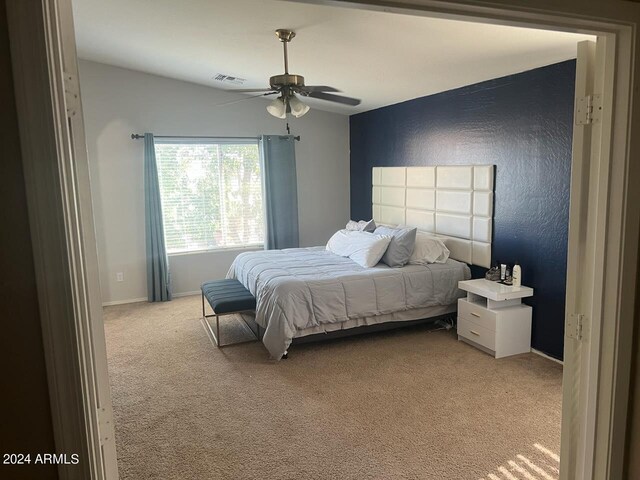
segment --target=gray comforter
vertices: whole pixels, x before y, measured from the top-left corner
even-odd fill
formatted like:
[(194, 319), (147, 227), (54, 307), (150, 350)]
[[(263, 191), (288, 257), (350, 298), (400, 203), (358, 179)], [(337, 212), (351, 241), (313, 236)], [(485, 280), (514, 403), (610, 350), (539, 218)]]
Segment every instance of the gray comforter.
[(463, 294), (457, 287), (458, 281), (471, 278), (469, 268), (466, 264), (449, 259), (446, 264), (431, 264), (427, 266), (410, 265), (400, 268), (390, 268), (383, 264), (367, 269), (347, 258), (340, 257), (320, 247), (241, 253), (237, 256), (226, 277), (238, 279), (257, 299), (256, 322), (266, 330), (262, 341), (273, 357), (279, 359), (285, 353), (297, 331), (307, 328), (356, 318), (373, 316), (417, 308), (452, 304)]

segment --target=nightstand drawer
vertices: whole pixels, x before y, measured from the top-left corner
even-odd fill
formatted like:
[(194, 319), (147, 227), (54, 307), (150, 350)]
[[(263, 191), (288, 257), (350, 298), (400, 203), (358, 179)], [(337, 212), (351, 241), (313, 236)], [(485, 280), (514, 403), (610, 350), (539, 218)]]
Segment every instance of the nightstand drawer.
[(459, 317), (457, 325), (457, 334), (460, 336), (470, 340), (487, 348), (494, 352), (495, 352), (495, 347), (496, 333), (476, 324), (471, 321)]
[(458, 304), (458, 317), (465, 319), (474, 323), (493, 332), (496, 332), (496, 313), (481, 305), (469, 302), (465, 299), (459, 299)]

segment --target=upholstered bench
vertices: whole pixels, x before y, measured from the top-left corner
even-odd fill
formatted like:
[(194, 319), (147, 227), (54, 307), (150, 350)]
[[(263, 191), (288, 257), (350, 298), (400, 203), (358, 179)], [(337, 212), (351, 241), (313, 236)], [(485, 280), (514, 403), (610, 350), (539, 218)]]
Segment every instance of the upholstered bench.
[[(219, 321), (221, 316), (251, 312), (255, 311), (256, 303), (256, 299), (238, 280), (232, 279), (211, 281), (203, 283), (201, 287), (202, 295), (202, 316), (217, 346), (221, 347), (232, 344), (222, 344), (220, 334)], [(214, 314), (207, 315), (205, 309), (205, 297)], [(208, 319), (214, 317), (216, 322), (215, 331), (209, 323)], [(247, 324), (249, 328), (256, 337), (255, 339), (232, 343), (243, 343), (259, 339), (251, 327)]]

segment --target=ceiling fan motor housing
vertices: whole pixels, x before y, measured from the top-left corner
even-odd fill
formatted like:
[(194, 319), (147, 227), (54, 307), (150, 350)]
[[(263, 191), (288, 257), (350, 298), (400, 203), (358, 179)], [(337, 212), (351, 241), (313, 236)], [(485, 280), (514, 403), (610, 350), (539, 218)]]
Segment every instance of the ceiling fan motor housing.
[(304, 87), (304, 77), (300, 75), (292, 74), (283, 74), (281, 75), (277, 75), (270, 77), (270, 84), (271, 88), (278, 89), (285, 87)]
[(283, 42), (290, 42), (296, 35), (297, 34), (293, 31), (288, 29), (277, 29), (275, 32), (277, 37)]

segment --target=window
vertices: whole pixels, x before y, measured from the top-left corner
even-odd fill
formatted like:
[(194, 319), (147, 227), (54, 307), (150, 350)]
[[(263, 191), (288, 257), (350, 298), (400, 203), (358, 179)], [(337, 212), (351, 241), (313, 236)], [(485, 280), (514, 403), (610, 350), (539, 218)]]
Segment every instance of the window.
[(234, 247), (258, 246), (262, 244), (264, 235), (262, 189), (258, 142), (254, 141), (241, 143), (221, 141), (217, 143), (177, 141), (156, 141), (155, 147), (163, 212), (167, 253), (175, 253)]

